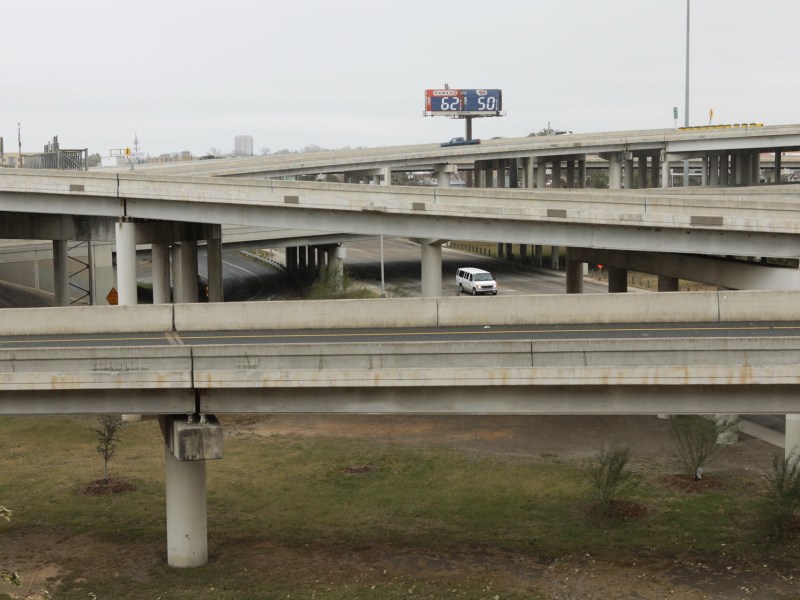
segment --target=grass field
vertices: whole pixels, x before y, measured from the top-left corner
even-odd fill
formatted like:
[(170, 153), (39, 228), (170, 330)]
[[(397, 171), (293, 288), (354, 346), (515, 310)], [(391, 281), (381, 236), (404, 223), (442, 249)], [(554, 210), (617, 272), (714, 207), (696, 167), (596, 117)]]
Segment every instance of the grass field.
[(757, 574), (759, 584), (779, 591), (781, 582), (797, 576), (800, 559), (795, 539), (775, 543), (765, 538), (759, 518), (764, 486), (762, 475), (728, 477), (720, 488), (691, 494), (659, 484), (659, 473), (640, 469), (637, 486), (624, 497), (646, 507), (646, 514), (632, 519), (594, 519), (588, 512), (591, 499), (581, 462), (558, 458), (490, 455), (443, 447), (390, 445), (380, 441), (274, 435), (265, 437), (237, 434), (234, 418), (226, 426), (225, 459), (208, 463), (209, 565), (199, 569), (178, 570), (166, 568), (163, 445), (156, 421), (144, 421), (125, 428), (110, 474), (135, 484), (135, 491), (122, 495), (86, 497), (77, 492), (84, 483), (102, 476), (102, 463), (90, 428), (97, 420), (86, 417), (17, 417), (0, 419), (0, 503), (14, 510), (12, 523), (0, 525), (0, 567), (20, 570), (24, 587), (0, 586), (0, 597), (47, 588), (53, 598), (201, 598), (471, 598), (475, 599), (588, 598), (612, 584), (595, 567), (592, 581), (579, 579), (577, 571), (589, 572), (590, 561), (654, 577), (652, 590), (665, 586), (664, 564), (706, 565), (706, 569), (742, 570), (741, 585), (746, 568)]

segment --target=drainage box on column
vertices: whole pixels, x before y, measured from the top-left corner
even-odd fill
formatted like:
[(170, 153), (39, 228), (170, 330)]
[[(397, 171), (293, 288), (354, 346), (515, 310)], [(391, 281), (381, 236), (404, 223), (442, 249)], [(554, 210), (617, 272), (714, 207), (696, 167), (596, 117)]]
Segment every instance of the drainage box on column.
[(203, 421), (198, 421), (196, 415), (191, 422), (185, 417), (175, 417), (171, 419), (170, 431), (167, 437), (170, 450), (178, 461), (189, 461), (221, 459), (223, 454), (223, 438), (222, 427), (214, 415), (207, 415)]

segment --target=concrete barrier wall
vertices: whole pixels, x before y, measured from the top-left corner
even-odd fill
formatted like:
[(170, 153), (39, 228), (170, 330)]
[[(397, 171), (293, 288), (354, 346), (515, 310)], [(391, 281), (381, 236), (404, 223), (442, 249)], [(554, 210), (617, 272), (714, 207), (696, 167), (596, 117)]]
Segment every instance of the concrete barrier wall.
[(94, 306), (26, 308), (0, 310), (0, 335), (11, 335), (15, 336), (136, 332), (163, 332), (172, 330), (172, 305), (144, 305), (142, 306)]
[(694, 293), (626, 294), (586, 294), (489, 297), (469, 298), (439, 298), (439, 325), (444, 326), (471, 325), (501, 325), (579, 323), (637, 323), (691, 321), (716, 321), (718, 317), (717, 297), (715, 292)]
[(800, 295), (797, 291), (786, 290), (765, 292), (753, 291), (733, 291), (719, 292), (720, 321), (788, 321), (800, 319)]
[(174, 328), (181, 332), (227, 330), (432, 327), (540, 324), (699, 322), (738, 321), (791, 321), (800, 318), (800, 291), (727, 291), (723, 292), (674, 292), (654, 294), (594, 294), (476, 297), (298, 301), (209, 304), (197, 304), (14, 309), (0, 310), (0, 335), (27, 335), (170, 331)]
[(385, 327), (412, 327), (435, 326), (437, 321), (437, 299), (412, 299), (326, 300), (236, 303), (218, 304), (187, 304), (175, 305), (175, 326), (178, 331), (209, 331), (225, 329), (241, 330), (274, 329), (378, 328)]

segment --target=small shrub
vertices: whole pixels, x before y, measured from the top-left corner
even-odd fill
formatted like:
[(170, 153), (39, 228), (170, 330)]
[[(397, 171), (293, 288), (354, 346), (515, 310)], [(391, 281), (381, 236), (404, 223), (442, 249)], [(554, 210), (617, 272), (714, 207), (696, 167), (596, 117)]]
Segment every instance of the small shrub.
[(676, 444), (682, 468), (686, 474), (696, 481), (702, 478), (702, 468), (719, 448), (718, 439), (729, 437), (738, 427), (738, 422), (725, 419), (721, 419), (717, 421), (694, 415), (677, 415), (671, 417), (671, 431)]
[(629, 447), (612, 446), (608, 449), (602, 448), (598, 454), (586, 464), (585, 471), (597, 501), (597, 510), (602, 514), (606, 515), (610, 513), (615, 497), (621, 486), (630, 482), (632, 474), (627, 468), (630, 458), (631, 452)]
[(777, 455), (773, 456), (772, 472), (767, 476), (769, 484), (767, 498), (767, 524), (777, 537), (785, 537), (789, 531), (800, 506), (800, 454), (793, 454), (783, 460)]
[(108, 464), (115, 453), (117, 445), (119, 441), (118, 432), (125, 424), (121, 416), (105, 415), (99, 418), (100, 423), (100, 427), (90, 429), (96, 434), (98, 443), (97, 448), (98, 453), (103, 457), (104, 463), (104, 474), (103, 479), (108, 481)]

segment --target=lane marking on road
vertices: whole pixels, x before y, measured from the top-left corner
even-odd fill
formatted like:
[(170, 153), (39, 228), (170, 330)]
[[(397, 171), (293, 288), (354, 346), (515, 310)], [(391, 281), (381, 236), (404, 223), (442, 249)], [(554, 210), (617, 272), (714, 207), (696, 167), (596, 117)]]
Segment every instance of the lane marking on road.
[(155, 342), (166, 340), (175, 345), (185, 345), (186, 341), (208, 340), (289, 339), (398, 337), (490, 336), (496, 335), (548, 334), (649, 333), (713, 332), (718, 331), (745, 332), (772, 331), (800, 331), (800, 324), (796, 325), (732, 326), (678, 327), (633, 327), (550, 329), (509, 329), (502, 326), (489, 325), (491, 329), (440, 331), (417, 330), (413, 331), (375, 331), (301, 332), (252, 332), (244, 334), (235, 334), (228, 332), (217, 334), (181, 334), (177, 332), (168, 332), (155, 336), (136, 335), (129, 337), (124, 335), (111, 337), (32, 339), (22, 339), (0, 340), (0, 346), (9, 345), (62, 344), (66, 346), (83, 343)]

